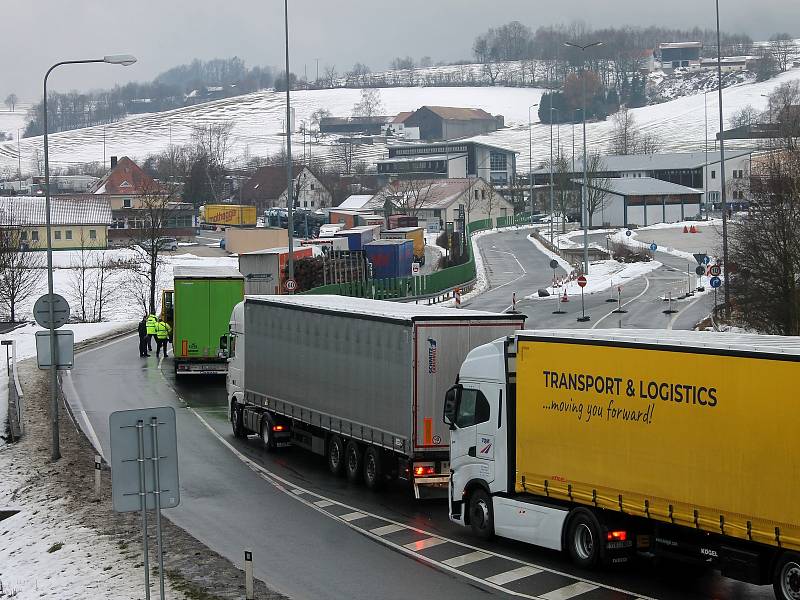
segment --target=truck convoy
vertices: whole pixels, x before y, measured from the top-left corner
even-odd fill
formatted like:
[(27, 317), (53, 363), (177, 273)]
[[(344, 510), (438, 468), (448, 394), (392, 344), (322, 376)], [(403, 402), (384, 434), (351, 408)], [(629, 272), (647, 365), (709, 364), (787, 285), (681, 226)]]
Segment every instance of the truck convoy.
[(207, 266), (175, 266), (174, 271), (174, 290), (165, 290), (163, 296), (162, 311), (166, 321), (172, 325), (174, 367), (176, 375), (193, 374), (227, 374), (227, 360), (219, 346), (220, 337), (227, 333), (230, 311), (244, 298), (244, 277), (233, 267)]
[[(259, 435), (268, 450), (294, 444), (326, 457), (330, 472), (346, 475), (352, 481), (363, 479), (368, 488), (377, 488), (389, 477), (410, 481), (417, 497), (434, 487), (446, 488), (450, 473), (448, 428), (440, 421), (441, 400), (469, 351), (497, 337), (509, 335), (523, 326), (525, 317), (345, 297), (321, 296), (248, 296), (232, 310), (228, 339), (221, 341), (229, 350), (227, 389), (231, 422), (235, 436)], [(313, 365), (314, 377), (308, 376)]]
[(615, 330), (565, 331), (522, 331), (474, 349), (462, 364), (457, 382), (445, 395), (443, 420), (450, 426), (450, 461), (449, 508), (451, 521), (468, 526), (480, 537), (501, 536), (565, 552), (581, 567), (626, 563), (636, 554), (698, 563), (719, 569), (724, 576), (762, 585), (772, 583), (777, 599), (800, 599), (800, 473), (799, 447), (800, 399), (795, 388), (800, 377), (800, 342), (797, 338), (692, 332)]

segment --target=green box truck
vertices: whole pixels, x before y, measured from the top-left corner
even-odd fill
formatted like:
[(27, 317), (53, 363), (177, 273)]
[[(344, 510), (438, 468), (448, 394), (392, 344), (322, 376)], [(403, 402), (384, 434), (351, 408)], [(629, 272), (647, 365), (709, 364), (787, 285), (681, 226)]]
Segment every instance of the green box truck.
[(220, 337), (228, 333), (230, 315), (234, 306), (244, 299), (244, 277), (234, 267), (210, 266), (175, 266), (174, 271), (174, 290), (164, 294), (163, 311), (168, 321), (172, 311), (173, 356), (176, 375), (189, 374), (227, 374), (227, 361), (219, 346)]

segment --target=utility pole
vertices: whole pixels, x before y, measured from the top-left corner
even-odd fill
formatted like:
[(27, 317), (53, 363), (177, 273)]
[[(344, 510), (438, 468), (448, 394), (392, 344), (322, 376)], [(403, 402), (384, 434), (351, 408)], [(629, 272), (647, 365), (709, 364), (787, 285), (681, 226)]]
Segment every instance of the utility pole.
[(318, 83), (319, 79), (319, 58), (315, 58), (316, 64), (316, 80)]
[(549, 162), (550, 174), (550, 188), (549, 192), (550, 198), (550, 243), (553, 244), (554, 236), (554, 180), (553, 157), (553, 92), (549, 94), (550, 105), (549, 108), (550, 132), (550, 158)]
[(286, 87), (286, 135), (287, 175), (287, 215), (288, 237), (288, 255), (287, 259), (288, 279), (294, 279), (294, 267), (293, 244), (294, 227), (293, 220), (293, 206), (294, 200), (292, 187), (293, 181), (292, 173), (291, 130), (292, 132), (290, 97), (290, 93), (291, 81), (290, 76), (289, 43), (288, 4), (288, 0), (284, 0), (285, 32), (285, 65)]
[(716, 0), (716, 27), (718, 58), (717, 63), (718, 85), (719, 117), (720, 162), (722, 215), (723, 258), (723, 266), (725, 275), (724, 298), (726, 319), (730, 320), (730, 295), (728, 281), (728, 248), (727, 225), (727, 209), (725, 163), (724, 140), (723, 99), (721, 57), (720, 24), (719, 9), (719, 0)]
[(534, 210), (533, 182), (532, 171), (532, 127), (531, 108), (538, 106), (538, 103), (528, 106), (529, 116), (529, 121), (528, 125), (529, 127), (529, 198), (531, 219), (533, 218)]
[[(20, 138), (20, 129), (18, 129), (17, 132), (17, 136), (18, 162), (18, 180), (21, 182), (22, 177), (21, 168), (21, 161)], [(21, 183), (20, 184), (21, 187)]]

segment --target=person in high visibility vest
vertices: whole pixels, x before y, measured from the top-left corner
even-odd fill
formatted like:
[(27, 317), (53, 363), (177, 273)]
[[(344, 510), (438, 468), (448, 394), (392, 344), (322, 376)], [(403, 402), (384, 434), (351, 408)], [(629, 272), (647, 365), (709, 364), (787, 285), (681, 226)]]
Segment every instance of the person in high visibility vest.
[(162, 319), (157, 322), (155, 335), (157, 344), (156, 355), (158, 358), (163, 347), (164, 357), (168, 357), (167, 347), (171, 334), (171, 326)]
[(146, 320), (147, 346), (148, 352), (152, 351), (152, 340), (156, 333), (156, 328), (158, 321), (155, 315), (149, 314)]

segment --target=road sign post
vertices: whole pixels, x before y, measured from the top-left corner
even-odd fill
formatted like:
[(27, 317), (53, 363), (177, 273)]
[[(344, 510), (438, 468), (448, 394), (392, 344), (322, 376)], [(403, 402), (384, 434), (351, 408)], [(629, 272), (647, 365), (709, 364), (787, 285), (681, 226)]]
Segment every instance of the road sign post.
[(576, 319), (579, 322), (586, 322), (590, 320), (590, 317), (585, 314), (585, 310), (584, 289), (587, 284), (587, 279), (584, 275), (578, 276), (577, 282), (581, 290), (581, 302), (582, 316)]
[[(113, 412), (109, 418), (109, 431), (111, 446), (112, 478), (112, 502), (115, 512), (141, 512), (142, 530), (143, 561), (145, 581), (145, 598), (149, 600), (149, 556), (147, 526), (147, 510), (155, 510), (161, 600), (165, 599), (164, 586), (163, 550), (161, 524), (161, 509), (176, 507), (180, 502), (178, 474), (176, 422), (175, 412), (172, 407), (159, 407)], [(162, 502), (162, 495), (166, 495), (166, 502)]]
[(611, 312), (621, 314), (628, 312), (622, 308), (621, 295), (621, 286), (617, 286), (618, 304), (618, 308)]
[(608, 303), (618, 302), (617, 301), (614, 297), (614, 290), (613, 279), (614, 278), (610, 279), (610, 297), (605, 301)]

